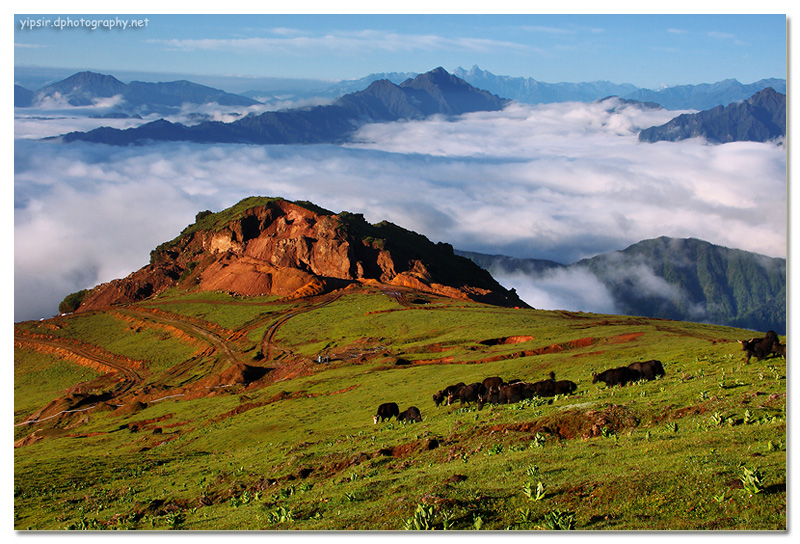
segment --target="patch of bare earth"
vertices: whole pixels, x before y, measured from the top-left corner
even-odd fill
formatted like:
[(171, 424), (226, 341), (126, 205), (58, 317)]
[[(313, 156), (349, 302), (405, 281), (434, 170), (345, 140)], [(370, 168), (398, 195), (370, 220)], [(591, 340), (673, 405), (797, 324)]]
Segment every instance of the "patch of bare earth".
[(603, 429), (618, 434), (624, 430), (638, 427), (640, 420), (628, 407), (620, 405), (610, 405), (602, 409), (578, 410), (567, 410), (553, 414), (528, 422), (490, 426), (481, 430), (481, 434), (498, 435), (506, 435), (511, 433), (534, 434), (538, 432), (546, 434), (554, 435), (561, 439), (581, 438), (585, 439), (599, 436), (603, 433)]

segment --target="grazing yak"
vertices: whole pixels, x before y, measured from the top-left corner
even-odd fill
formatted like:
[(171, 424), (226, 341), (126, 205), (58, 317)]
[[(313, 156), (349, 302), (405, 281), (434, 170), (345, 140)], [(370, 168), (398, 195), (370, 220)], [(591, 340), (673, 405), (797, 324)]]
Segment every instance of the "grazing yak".
[(665, 375), (663, 367), (660, 361), (656, 360), (650, 360), (643, 362), (635, 362), (623, 367), (609, 369), (598, 374), (593, 374), (593, 383), (600, 381), (604, 382), (609, 387), (616, 385), (623, 386), (630, 382), (635, 382), (641, 380), (652, 380), (659, 376)]
[(555, 373), (551, 371), (549, 374), (547, 379), (532, 383), (530, 387), (536, 396), (543, 397), (548, 397), (563, 394), (569, 394), (573, 392), (577, 389), (577, 385), (573, 382), (568, 380), (555, 380)]
[(398, 421), (421, 422), (422, 420), (421, 413), (417, 407), (411, 406), (397, 416)]
[(441, 403), (446, 401), (446, 404), (449, 405), (455, 392), (466, 385), (462, 381), (457, 384), (451, 385), (433, 395), (433, 400), (437, 408), (439, 407)]
[(478, 403), (479, 408), (481, 408), (487, 397), (487, 389), (481, 382), (477, 382), (462, 387), (454, 394), (453, 398), (457, 398), (460, 402), (460, 406), (474, 402)]
[(534, 393), (531, 388), (531, 384), (523, 382), (518, 382), (511, 384), (506, 384), (500, 387), (500, 389), (497, 395), (497, 404), (509, 404), (519, 402), (525, 399), (529, 399), (533, 397)]
[(491, 377), (483, 379), (482, 383), (488, 394), (499, 392), (499, 388), (505, 383), (502, 378), (498, 377)]
[(759, 361), (772, 354), (780, 354), (780, 346), (783, 346), (783, 355), (785, 358), (785, 345), (780, 344), (776, 331), (769, 330), (764, 338), (752, 338), (749, 340), (740, 341), (745, 352), (746, 356), (746, 362), (750, 362), (751, 357), (755, 356)]
[(592, 383), (596, 383), (600, 381), (604, 382), (609, 387), (617, 385), (623, 386), (630, 382), (638, 381), (641, 377), (641, 373), (624, 365), (623, 367), (608, 369), (598, 374), (593, 374), (593, 378)]
[(661, 362), (657, 360), (650, 360), (643, 362), (635, 362), (628, 365), (628, 368), (638, 371), (640, 374), (640, 379), (648, 380), (649, 381), (654, 379), (658, 376), (663, 376), (665, 373)]
[(397, 404), (393, 402), (384, 403), (379, 406), (377, 410), (377, 414), (373, 418), (375, 424), (377, 424), (379, 420), (382, 422), (391, 418), (392, 417), (398, 418), (399, 414), (399, 408)]
[(577, 390), (577, 384), (569, 380), (559, 380), (555, 382), (555, 394), (563, 395), (570, 394)]

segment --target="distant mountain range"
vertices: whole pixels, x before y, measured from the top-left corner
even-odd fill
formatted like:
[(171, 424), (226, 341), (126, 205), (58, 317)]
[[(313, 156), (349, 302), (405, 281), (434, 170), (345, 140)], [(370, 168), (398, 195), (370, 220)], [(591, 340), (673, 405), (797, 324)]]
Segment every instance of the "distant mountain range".
[[(781, 93), (786, 94), (786, 80), (776, 78), (764, 79), (745, 85), (734, 79), (695, 85), (678, 85), (655, 90), (642, 88), (628, 83), (619, 84), (606, 81), (545, 83), (529, 77), (497, 75), (476, 66), (468, 70), (461, 67), (454, 69), (451, 73), (478, 88), (486, 90), (501, 97), (524, 103), (537, 104), (572, 101), (592, 102), (612, 95), (641, 102), (655, 102), (670, 110), (704, 110), (746, 99), (764, 88), (771, 87)], [(387, 79), (397, 84), (410, 78), (416, 77), (417, 73), (399, 72), (369, 74), (362, 78), (342, 81), (326, 86), (320, 82), (312, 89), (290, 91), (286, 85), (272, 91), (250, 91), (242, 94), (255, 97), (285, 98), (288, 93), (295, 98), (326, 97), (334, 98), (363, 89), (375, 80)]]
[[(368, 123), (423, 119), (435, 114), (453, 116), (471, 112), (500, 110), (511, 101), (474, 86), (440, 67), (397, 84), (385, 79), (374, 81), (365, 89), (344, 95), (329, 105), (252, 114), (233, 122), (204, 121), (190, 126), (160, 119), (134, 128), (122, 129), (103, 127), (87, 132), (74, 132), (62, 135), (63, 142), (86, 141), (116, 145), (126, 145), (157, 141), (186, 141), (204, 143), (291, 144), (346, 143), (359, 128)], [(664, 125), (643, 130), (639, 135), (642, 142), (672, 141), (701, 136), (715, 143), (746, 140), (763, 142), (785, 135), (786, 110), (785, 96), (768, 87), (746, 100), (695, 114), (683, 114)], [(164, 106), (170, 96), (173, 104), (179, 100), (212, 100), (233, 105), (241, 98), (187, 82), (126, 85), (112, 77), (88, 73), (81, 73), (46, 88), (51, 93), (38, 96), (59, 96), (76, 105), (84, 105), (96, 99), (91, 96), (127, 96), (130, 103), (144, 104), (153, 96)], [(644, 108), (661, 108), (658, 103), (622, 98), (622, 102)]]
[[(476, 87), (505, 98), (520, 102), (536, 104), (569, 101), (590, 102), (613, 95), (642, 102), (655, 102), (668, 109), (684, 109), (703, 110), (744, 100), (761, 90), (771, 87), (780, 93), (786, 94), (786, 80), (776, 78), (764, 79), (748, 84), (743, 84), (734, 79), (695, 85), (678, 85), (655, 90), (640, 88), (628, 83), (619, 84), (606, 81), (545, 83), (532, 78), (497, 75), (473, 65), (468, 71), (460, 66), (450, 73)], [(328, 83), (321, 80), (294, 80), (275, 78), (263, 78), (259, 81), (270, 84), (268, 89), (247, 91), (233, 96), (250, 99), (257, 103), (267, 100), (291, 100), (321, 98), (335, 99), (347, 94), (365, 89), (374, 81), (388, 80), (397, 85), (420, 74), (411, 72), (385, 72), (370, 74), (362, 78)], [(36, 104), (36, 100), (55, 96), (50, 91), (80, 74), (76, 74), (60, 82), (32, 91), (24, 86), (15, 85), (15, 107), (29, 107)], [(92, 78), (86, 76), (83, 81), (72, 81), (88, 89)], [(40, 73), (36, 79), (23, 78), (23, 82), (43, 79)], [(143, 85), (168, 86), (172, 83), (154, 83)], [(215, 84), (224, 85), (224, 80), (214, 80)], [(175, 107), (168, 102), (163, 107)], [(139, 111), (129, 111), (125, 113), (143, 113)], [(213, 89), (217, 94), (225, 92)]]
[(728, 79), (717, 83), (693, 85), (680, 85), (657, 90), (639, 88), (631, 84), (617, 84), (605, 81), (577, 83), (543, 83), (530, 78), (503, 76), (498, 76), (474, 66), (468, 71), (460, 67), (451, 72), (473, 85), (506, 98), (526, 103), (545, 103), (570, 101), (591, 102), (612, 95), (641, 102), (655, 102), (670, 110), (681, 109), (703, 110), (744, 100), (761, 90), (771, 87), (780, 93), (786, 94), (786, 79), (765, 79), (749, 84), (743, 84), (734, 79)]
[(364, 90), (345, 95), (330, 105), (262, 113), (258, 115), (250, 115), (232, 123), (204, 122), (190, 126), (160, 120), (124, 130), (103, 127), (87, 132), (72, 132), (61, 137), (66, 143), (79, 140), (117, 145), (126, 145), (154, 141), (187, 141), (205, 143), (292, 144), (340, 143), (347, 141), (358, 128), (366, 123), (396, 121), (402, 119), (422, 119), (435, 114), (454, 115), (478, 111), (499, 111), (509, 102), (472, 86), (441, 68), (438, 68), (397, 85), (387, 80), (377, 80)]
[(535, 280), (560, 272), (577, 271), (591, 273), (607, 288), (620, 314), (719, 324), (761, 331), (774, 330), (784, 335), (786, 329), (786, 260), (719, 246), (700, 240), (663, 237), (640, 242), (620, 251), (603, 254), (568, 265), (542, 260), (516, 258), (459, 251), (455, 253), (469, 258), (496, 276), (511, 273), (522, 273)]
[(51, 103), (58, 103), (62, 102), (71, 106), (92, 106), (105, 99), (117, 99), (114, 108), (119, 112), (144, 115), (151, 113), (166, 114), (179, 112), (183, 103), (198, 104), (214, 103), (224, 106), (248, 107), (259, 104), (257, 100), (183, 80), (170, 82), (151, 83), (135, 81), (125, 84), (112, 76), (88, 71), (77, 73), (65, 79), (41, 88), (36, 91), (29, 91), (15, 84), (15, 107), (28, 107)]
[(786, 135), (786, 96), (768, 87), (744, 101), (731, 104), (725, 107), (720, 106), (694, 114), (683, 114), (663, 125), (642, 130), (638, 136), (641, 142), (676, 141), (696, 137), (703, 137), (713, 143), (726, 143), (736, 141), (751, 141), (766, 142)]

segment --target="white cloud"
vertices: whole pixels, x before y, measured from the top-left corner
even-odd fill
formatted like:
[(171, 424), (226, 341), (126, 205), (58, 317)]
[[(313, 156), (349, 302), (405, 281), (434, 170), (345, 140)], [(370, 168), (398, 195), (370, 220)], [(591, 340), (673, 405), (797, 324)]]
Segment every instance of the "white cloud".
[(286, 31), (277, 34), (281, 37), (263, 38), (201, 39), (150, 39), (147, 43), (162, 44), (167, 50), (190, 51), (221, 51), (241, 53), (278, 54), (304, 54), (310, 51), (326, 50), (347, 53), (361, 53), (365, 51), (404, 52), (442, 50), (451, 50), (472, 52), (531, 51), (529, 46), (514, 42), (466, 37), (450, 38), (432, 34), (404, 34), (366, 29), (352, 32), (340, 31), (319, 35), (296, 34)]
[(581, 268), (572, 268), (568, 269), (556, 269), (544, 272), (537, 277), (520, 272), (510, 272), (500, 269), (493, 271), (493, 276), (506, 288), (514, 288), (522, 300), (534, 308), (544, 310), (566, 310), (599, 313), (615, 313), (619, 311), (610, 292), (600, 280), (588, 270)]
[[(785, 150), (773, 144), (742, 143), (712, 146), (700, 141), (640, 145), (636, 138), (637, 128), (665, 122), (673, 113), (619, 107), (609, 113), (610, 104), (555, 104), (547, 106), (515, 105), (502, 112), (470, 114), (455, 122), (437, 118), (422, 122), (391, 123), (365, 127), (360, 134), (365, 143), (345, 148), (327, 145), (303, 146), (195, 145), (175, 143), (120, 148), (86, 143), (63, 144), (24, 140), (28, 135), (51, 132), (56, 124), (79, 123), (76, 119), (15, 120), (15, 319), (46, 317), (55, 313), (58, 302), (70, 292), (124, 275), (147, 263), (151, 248), (177, 235), (201, 209), (220, 210), (250, 195), (282, 196), (292, 200), (309, 200), (333, 211), (362, 212), (370, 222), (387, 220), (460, 249), (525, 257), (547, 258), (566, 263), (661, 235), (700, 238), (713, 243), (776, 256), (786, 256)], [(553, 277), (550, 286), (569, 286), (569, 278)], [(596, 304), (602, 309), (605, 300), (600, 294)]]

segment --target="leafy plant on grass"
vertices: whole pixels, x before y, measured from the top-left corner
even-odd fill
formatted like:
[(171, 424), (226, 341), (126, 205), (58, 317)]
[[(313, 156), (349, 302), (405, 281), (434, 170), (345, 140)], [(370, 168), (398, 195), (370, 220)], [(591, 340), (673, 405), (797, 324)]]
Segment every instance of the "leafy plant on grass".
[(539, 432), (537, 432), (532, 441), (531, 446), (537, 448), (542, 448), (545, 446), (546, 440), (546, 436)]
[(601, 435), (605, 438), (610, 438), (614, 436), (616, 434), (613, 428), (609, 427), (606, 426), (601, 429)]
[(538, 501), (542, 500), (546, 496), (544, 484), (540, 480), (535, 487), (532, 482), (526, 483), (522, 488), (523, 494), (530, 500), (534, 501)]
[(404, 530), (434, 530), (434, 506), (420, 503), (417, 506), (413, 516), (404, 522)]
[(347, 502), (353, 502), (357, 501), (357, 498), (354, 492), (344, 492), (343, 496)]
[(486, 453), (487, 456), (496, 455), (498, 455), (502, 453), (504, 448), (502, 443), (495, 443), (490, 447)]
[(185, 521), (185, 517), (183, 513), (179, 511), (175, 512), (171, 512), (166, 515), (166, 522), (170, 529), (179, 529), (184, 522)]
[(668, 431), (673, 433), (677, 433), (678, 429), (678, 427), (677, 422), (672, 421), (674, 422), (669, 422), (665, 425)]
[(757, 494), (765, 490), (763, 483), (763, 477), (759, 469), (750, 469), (745, 466), (741, 466), (742, 474), (738, 477), (742, 483), (745, 490), (746, 491), (751, 494)]
[(567, 512), (558, 509), (548, 512), (544, 517), (542, 527), (547, 530), (570, 530), (574, 529), (574, 520), (575, 514), (571, 512)]
[(268, 521), (273, 524), (281, 523), (290, 522), (294, 521), (294, 515), (292, 511), (283, 506), (279, 506), (268, 513)]
[(448, 510), (442, 512), (442, 520), (443, 530), (448, 530), (452, 529), (453, 525), (454, 513)]

